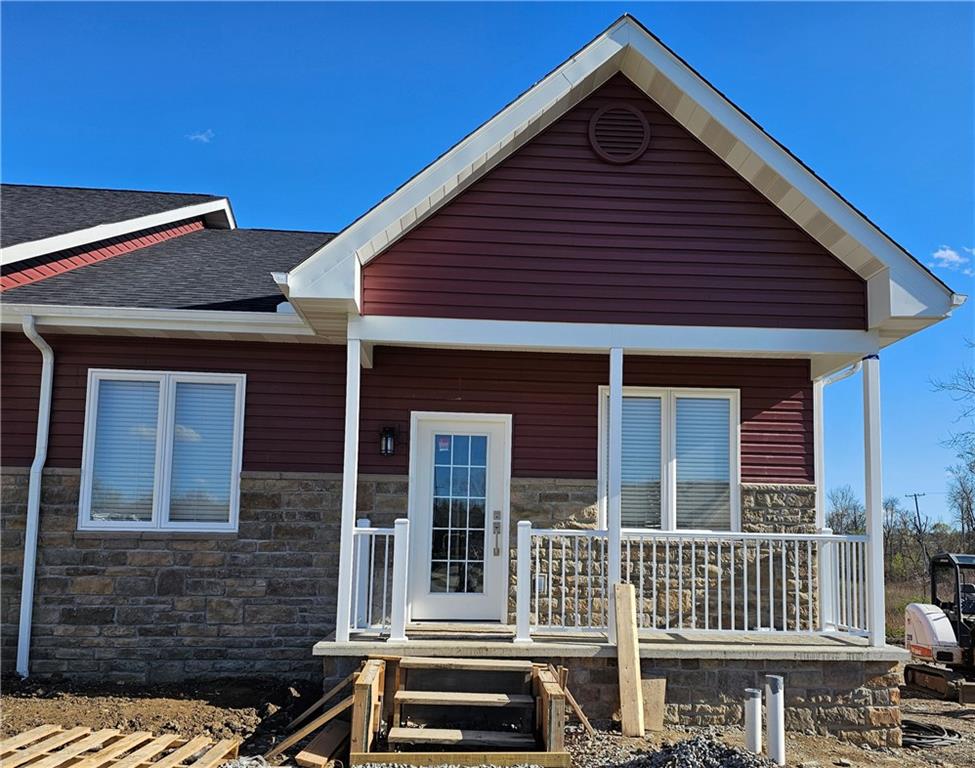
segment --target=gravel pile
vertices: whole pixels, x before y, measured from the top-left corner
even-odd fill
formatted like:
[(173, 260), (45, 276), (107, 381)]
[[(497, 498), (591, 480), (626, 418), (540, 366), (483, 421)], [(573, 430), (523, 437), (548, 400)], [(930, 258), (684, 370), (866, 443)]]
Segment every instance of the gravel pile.
[(738, 748), (727, 746), (712, 736), (702, 735), (680, 742), (662, 745), (659, 749), (641, 748), (635, 751), (619, 740), (609, 736), (600, 734), (591, 739), (574, 741), (570, 746), (574, 764), (580, 768), (769, 768), (775, 764), (767, 758), (755, 755)]

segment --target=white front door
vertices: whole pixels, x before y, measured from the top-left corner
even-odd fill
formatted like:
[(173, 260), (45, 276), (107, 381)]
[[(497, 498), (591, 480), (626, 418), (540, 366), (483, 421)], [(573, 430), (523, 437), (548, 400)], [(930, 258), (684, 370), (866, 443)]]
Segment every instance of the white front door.
[(411, 426), (410, 489), (409, 515), (411, 524), (410, 617), (413, 621), (434, 620), (470, 620), (505, 621), (508, 585), (508, 532), (511, 419), (510, 415), (431, 413), (414, 413)]

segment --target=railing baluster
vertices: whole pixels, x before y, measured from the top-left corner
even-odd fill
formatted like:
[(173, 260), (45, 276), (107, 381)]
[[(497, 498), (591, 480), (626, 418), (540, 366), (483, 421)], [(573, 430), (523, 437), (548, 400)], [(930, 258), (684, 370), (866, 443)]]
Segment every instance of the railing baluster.
[(535, 541), (535, 568), (533, 574), (535, 602), (535, 608), (536, 624), (540, 625), (542, 622), (542, 609), (540, 599), (540, 561), (541, 537), (539, 536)]
[(678, 628), (683, 629), (684, 625), (683, 620), (684, 616), (683, 605), (683, 563), (684, 541), (682, 537), (678, 539)]
[(657, 630), (658, 614), (658, 584), (657, 551), (657, 543), (655, 540), (653, 544), (652, 561), (652, 568), (653, 576), (652, 583), (653, 605), (652, 609), (653, 613), (653, 628)]
[(796, 631), (801, 630), (800, 609), (800, 591), (799, 568), (799, 541), (795, 539), (793, 549), (793, 558), (794, 556), (793, 569), (794, 599), (794, 626)]
[[(807, 631), (812, 632), (814, 628), (813, 621), (813, 607), (812, 603), (813, 581), (812, 556), (812, 540), (806, 539), (807, 572)], [(822, 599), (820, 596), (820, 603)]]
[(389, 558), (390, 534), (385, 534), (384, 540), (383, 591), (382, 606), (383, 614), (382, 618), (383, 628), (387, 627), (391, 617), (388, 612), (388, 600)]
[(573, 591), (574, 623), (575, 628), (579, 628), (580, 624), (579, 601), (579, 582), (580, 580), (579, 567), (578, 544), (579, 538), (574, 536), (573, 540), (574, 560), (573, 574), (574, 578)]
[(691, 568), (690, 572), (691, 580), (691, 596), (692, 628), (697, 629), (697, 593), (696, 589), (697, 585), (696, 550), (696, 539), (691, 539)]
[(774, 576), (774, 570), (773, 566), (774, 560), (774, 542), (769, 539), (768, 571), (769, 593), (769, 623), (768, 627), (770, 631), (774, 630), (775, 625), (774, 612), (775, 599)]
[(708, 541), (706, 538), (703, 544), (704, 568), (703, 572), (704, 576), (704, 593), (705, 621), (704, 629), (709, 631), (709, 612), (710, 608), (709, 585), (710, 580), (708, 554), (709, 554)]
[(671, 578), (670, 559), (670, 539), (668, 538), (665, 545), (665, 556), (666, 560), (665, 565), (666, 569), (665, 578), (665, 611), (666, 615), (665, 622), (665, 629), (670, 630), (670, 582)]
[(780, 566), (782, 586), (781, 587), (781, 611), (782, 631), (788, 631), (787, 601), (788, 585), (787, 580), (786, 557), (786, 544), (783, 540), (780, 544)]
[(761, 629), (761, 622), (762, 620), (761, 613), (761, 556), (760, 541), (756, 540), (756, 562), (755, 567), (756, 575), (755, 579), (756, 589), (756, 606), (755, 613), (756, 617), (757, 629)]
[(716, 541), (717, 588), (717, 601), (718, 627), (719, 631), (723, 629), (723, 593), (722, 574), (723, 570), (721, 560), (721, 538)]
[(561, 626), (565, 628), (565, 613), (566, 595), (567, 591), (566, 586), (566, 538), (562, 536), (561, 569)]

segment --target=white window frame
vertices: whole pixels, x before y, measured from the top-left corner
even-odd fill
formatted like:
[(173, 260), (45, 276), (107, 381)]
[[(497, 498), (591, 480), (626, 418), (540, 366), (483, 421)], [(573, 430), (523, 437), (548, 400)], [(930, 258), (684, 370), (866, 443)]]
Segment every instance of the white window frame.
[[(236, 532), (238, 528), (239, 512), (240, 480), (242, 465), (246, 375), (234, 373), (206, 373), (92, 368), (88, 370), (78, 521), (78, 529), (89, 531), (135, 531)], [(91, 516), (91, 500), (99, 386), (102, 381), (153, 381), (159, 384), (152, 513), (149, 521), (92, 521)], [(190, 522), (186, 521), (171, 522), (168, 518), (170, 501), (169, 497), (174, 446), (172, 437), (177, 383), (232, 384), (235, 388), (233, 443), (230, 485), (230, 515), (227, 523)]]
[[(661, 400), (661, 531), (712, 532), (677, 527), (676, 487), (677, 471), (676, 446), (676, 398), (728, 399), (730, 412), (729, 435), (730, 532), (741, 531), (741, 484), (740, 391), (736, 389), (639, 387), (623, 386), (623, 397), (655, 397)], [(599, 521), (602, 528), (607, 527), (608, 470), (607, 466), (609, 385), (601, 385), (598, 391), (598, 441), (597, 478), (599, 493)]]

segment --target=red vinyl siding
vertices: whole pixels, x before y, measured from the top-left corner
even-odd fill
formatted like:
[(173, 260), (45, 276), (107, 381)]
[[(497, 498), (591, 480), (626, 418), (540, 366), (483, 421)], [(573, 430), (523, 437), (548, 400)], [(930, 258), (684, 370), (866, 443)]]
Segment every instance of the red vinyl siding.
[[(410, 412), (414, 410), (511, 413), (513, 417), (513, 475), (523, 477), (595, 478), (597, 454), (597, 390), (608, 381), (608, 356), (445, 350), (382, 347), (374, 350), (374, 368), (362, 370), (360, 472), (405, 475), (408, 469)], [(342, 468), (345, 350), (339, 346), (66, 336), (48, 338), (55, 351), (54, 393), (48, 466), (80, 467), (88, 367), (246, 373), (244, 470), (340, 472)], [(812, 482), (813, 478), (812, 394), (807, 361), (751, 360), (627, 356), (624, 365), (625, 384), (637, 386), (739, 388), (741, 392), (742, 481)], [(29, 465), (33, 457), (40, 355), (22, 336), (4, 333), (2, 351), (2, 460), (4, 465)], [(399, 429), (395, 456), (379, 455), (379, 433), (387, 425)]]
[[(243, 470), (275, 471), (341, 471), (343, 449), (345, 352), (342, 346), (69, 336), (46, 336), (56, 355), (48, 467), (80, 467), (88, 368), (97, 368), (246, 373)], [(2, 456), (4, 465), (29, 465), (33, 458), (40, 362), (40, 353), (22, 336), (3, 333), (2, 418)]]
[[(403, 316), (694, 325), (863, 329), (866, 321), (865, 283), (818, 244), (623, 76), (619, 75), (370, 263), (363, 270), (363, 313)], [(630, 165), (613, 165), (599, 159), (588, 142), (588, 120), (599, 107), (621, 101), (640, 109), (652, 127), (648, 152)]]
[[(374, 350), (374, 368), (362, 372), (360, 472), (404, 474), (408, 469), (410, 412), (414, 410), (509, 413), (513, 415), (512, 474), (523, 477), (595, 478), (597, 457), (597, 387), (608, 383), (608, 356), (417, 349), (385, 347)], [(741, 396), (742, 481), (813, 482), (813, 433), (812, 388), (807, 361), (627, 356), (624, 363), (624, 384), (635, 386), (739, 388)], [(379, 433), (384, 426), (395, 426), (399, 432), (396, 453), (391, 458), (378, 455)]]

